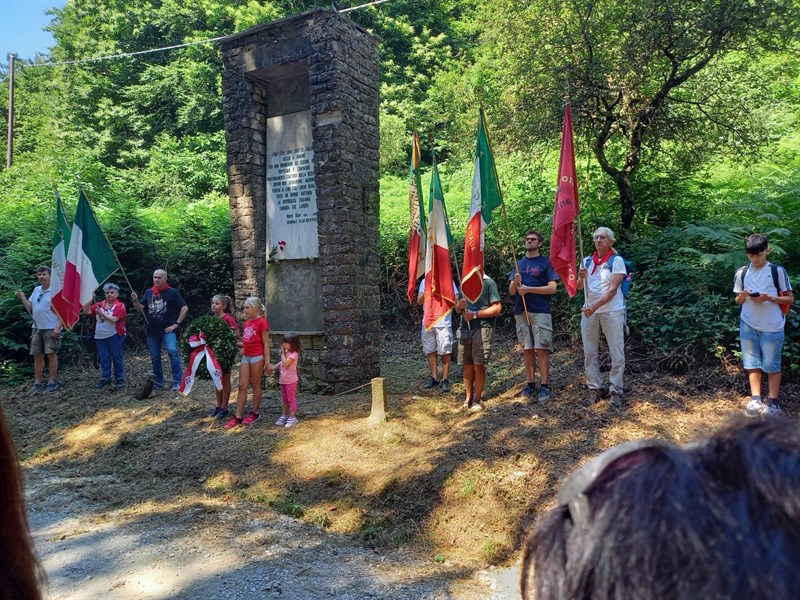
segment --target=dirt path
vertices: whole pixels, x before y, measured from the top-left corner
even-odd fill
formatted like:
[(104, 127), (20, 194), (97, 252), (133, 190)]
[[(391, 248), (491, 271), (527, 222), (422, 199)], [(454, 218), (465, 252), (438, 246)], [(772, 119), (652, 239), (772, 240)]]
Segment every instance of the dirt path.
[(121, 511), (104, 511), (86, 498), (95, 486), (114, 486), (113, 477), (58, 477), (38, 469), (27, 470), (29, 514), (35, 542), (49, 578), (48, 600), (136, 600), (216, 598), (230, 600), (277, 598), (291, 600), (327, 598), (342, 600), (373, 598), (499, 600), (517, 598), (517, 568), (469, 572), (445, 563), (441, 565), (398, 550), (382, 555), (355, 545), (345, 536), (326, 533), (311, 525), (244, 503), (179, 506), (173, 512), (143, 517)]
[[(395, 334), (381, 361), (387, 379), (389, 419), (378, 428), (367, 423), (371, 399), (367, 391), (337, 397), (301, 394), (301, 425), (289, 430), (272, 425), (280, 410), (272, 382), (263, 406), (264, 421), (253, 427), (228, 430), (207, 415), (214, 395), (208, 383), (199, 382), (189, 399), (164, 394), (138, 401), (132, 391), (150, 365), (145, 353), (126, 354), (126, 369), (133, 385), (122, 391), (95, 390), (96, 371), (76, 368), (64, 372), (65, 387), (52, 396), (31, 395), (28, 384), (3, 390), (3, 402), (26, 474), (31, 526), (50, 581), (49, 600), (340, 598), (507, 600), (519, 597), (517, 562), (522, 543), (534, 520), (552, 505), (559, 481), (578, 464), (613, 444), (642, 437), (656, 437), (682, 443), (742, 412), (744, 377), (710, 369), (680, 376), (655, 373), (644, 361), (630, 360), (630, 407), (622, 413), (611, 411), (605, 401), (585, 409), (579, 401), (584, 393), (580, 354), (567, 347), (551, 356), (553, 401), (533, 404), (521, 396), (522, 364), (510, 335), (498, 341), (487, 391), (487, 407), (479, 415), (460, 410), (464, 393), (457, 367), (451, 393), (421, 389), (428, 374), (420, 357), (417, 333)], [(785, 415), (797, 415), (800, 386), (788, 381), (783, 396)]]

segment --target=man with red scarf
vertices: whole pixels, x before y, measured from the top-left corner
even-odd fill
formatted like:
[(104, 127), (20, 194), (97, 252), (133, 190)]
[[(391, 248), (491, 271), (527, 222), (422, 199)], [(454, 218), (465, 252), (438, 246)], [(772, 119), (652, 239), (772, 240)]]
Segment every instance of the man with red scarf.
[(173, 377), (172, 390), (178, 392), (182, 375), (181, 361), (178, 351), (176, 331), (188, 313), (188, 307), (178, 291), (167, 284), (168, 276), (166, 271), (159, 269), (153, 273), (153, 286), (145, 292), (141, 304), (135, 292), (130, 293), (134, 308), (140, 312), (146, 313), (147, 324), (146, 337), (154, 374), (154, 391), (160, 390), (164, 385), (161, 357), (161, 345), (165, 345), (169, 358)]
[(602, 385), (599, 355), (599, 341), (601, 329), (606, 339), (612, 364), (609, 377), (612, 409), (620, 410), (625, 406), (623, 378), (625, 364), (624, 345), (625, 313), (625, 300), (620, 286), (627, 273), (623, 258), (613, 250), (615, 236), (612, 230), (606, 227), (599, 227), (593, 235), (596, 252), (585, 260), (578, 271), (577, 290), (585, 289), (585, 303), (582, 309), (581, 332), (584, 349), (584, 363), (590, 395), (583, 404), (587, 406), (607, 396), (609, 390)]

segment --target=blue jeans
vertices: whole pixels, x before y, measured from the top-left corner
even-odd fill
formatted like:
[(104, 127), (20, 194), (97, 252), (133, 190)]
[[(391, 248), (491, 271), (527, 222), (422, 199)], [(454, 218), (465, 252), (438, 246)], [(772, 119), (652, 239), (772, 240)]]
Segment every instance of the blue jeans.
[(112, 369), (113, 362), (114, 379), (120, 383), (124, 382), (123, 347), (126, 335), (121, 336), (116, 334), (110, 337), (101, 339), (95, 339), (98, 354), (101, 367), (102, 379), (105, 381), (111, 381)]
[(173, 385), (179, 385), (182, 377), (181, 363), (177, 345), (177, 337), (174, 331), (173, 333), (153, 334), (147, 333), (147, 343), (152, 365), (154, 376), (155, 374), (154, 384), (156, 388), (161, 388), (164, 386), (162, 365), (161, 362), (161, 348), (162, 342), (165, 347), (169, 357), (172, 373)]

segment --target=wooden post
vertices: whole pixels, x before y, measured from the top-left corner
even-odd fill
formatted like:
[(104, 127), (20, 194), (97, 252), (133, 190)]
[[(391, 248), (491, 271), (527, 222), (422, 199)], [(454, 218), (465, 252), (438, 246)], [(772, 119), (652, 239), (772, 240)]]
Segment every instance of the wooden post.
[(371, 413), (368, 419), (368, 424), (373, 425), (378, 425), (386, 422), (386, 417), (386, 382), (385, 378), (379, 377), (371, 379), (372, 389), (372, 406)]

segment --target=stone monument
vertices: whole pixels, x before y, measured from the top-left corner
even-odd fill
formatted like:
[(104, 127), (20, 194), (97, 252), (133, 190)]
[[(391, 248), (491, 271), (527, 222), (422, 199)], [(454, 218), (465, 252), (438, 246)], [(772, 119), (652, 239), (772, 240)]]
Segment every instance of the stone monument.
[(379, 301), (379, 77), (378, 39), (337, 11), (317, 10), (254, 27), (222, 41), (223, 93), (236, 300), (240, 315), (247, 295), (265, 297), (273, 350), (278, 347), (281, 335), (290, 331), (300, 335), (303, 348), (300, 365), (304, 377), (323, 384), (328, 391), (344, 391), (379, 375), (380, 306)]

